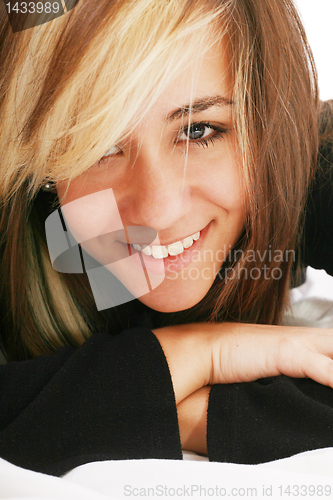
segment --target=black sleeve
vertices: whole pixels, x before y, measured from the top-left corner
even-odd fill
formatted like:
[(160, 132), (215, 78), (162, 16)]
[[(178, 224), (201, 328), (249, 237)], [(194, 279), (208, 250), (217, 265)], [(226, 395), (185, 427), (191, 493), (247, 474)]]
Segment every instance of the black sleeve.
[(213, 386), (210, 393), (208, 410), (207, 433), (207, 441), (209, 460), (214, 461), (249, 464), (255, 464), (287, 457), (305, 451), (333, 446), (333, 390), (308, 379), (293, 379), (283, 376), (259, 380), (255, 382)]
[(308, 201), (305, 221), (304, 234), (304, 260), (305, 266), (310, 266), (317, 269), (324, 269), (328, 274), (333, 275), (333, 142), (328, 142), (320, 148), (318, 159), (318, 169), (316, 177), (311, 189)]
[(95, 334), (79, 348), (62, 347), (50, 356), (42, 356), (28, 361), (12, 362), (0, 367), (0, 457), (22, 467), (54, 475), (61, 475), (74, 467), (91, 461), (115, 459), (139, 459), (156, 458), (181, 459), (182, 455), (173, 387), (167, 362), (158, 340), (148, 328), (134, 328), (116, 336), (105, 334)]

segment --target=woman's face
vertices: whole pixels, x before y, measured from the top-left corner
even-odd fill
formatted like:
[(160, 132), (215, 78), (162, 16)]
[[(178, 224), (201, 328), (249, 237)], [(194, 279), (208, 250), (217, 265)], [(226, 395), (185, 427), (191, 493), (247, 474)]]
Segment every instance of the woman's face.
[[(86, 172), (72, 181), (66, 193), (67, 182), (57, 183), (58, 194), (62, 205), (95, 193), (100, 193), (100, 207), (94, 202), (81, 207), (81, 223), (96, 236), (96, 228), (102, 228), (96, 255), (102, 254), (106, 241), (105, 229), (109, 216), (104, 196), (113, 192), (123, 226), (143, 226), (155, 229), (159, 237), (143, 252), (130, 246), (130, 253), (137, 254), (137, 260), (145, 263), (149, 276), (165, 274), (160, 285), (138, 299), (149, 307), (162, 312), (173, 312), (187, 309), (198, 303), (207, 293), (214, 281), (223, 261), (242, 233), (246, 216), (246, 193), (241, 170), (236, 153), (236, 142), (232, 119), (233, 105), (231, 101), (232, 84), (228, 70), (228, 57), (216, 44), (207, 50), (198, 69), (198, 53), (194, 54), (188, 65), (163, 94), (138, 126), (125, 141), (112, 148), (99, 164), (95, 164)], [(116, 242), (119, 248), (125, 248), (126, 241), (120, 240)], [(103, 262), (103, 257), (97, 258), (98, 262)]]

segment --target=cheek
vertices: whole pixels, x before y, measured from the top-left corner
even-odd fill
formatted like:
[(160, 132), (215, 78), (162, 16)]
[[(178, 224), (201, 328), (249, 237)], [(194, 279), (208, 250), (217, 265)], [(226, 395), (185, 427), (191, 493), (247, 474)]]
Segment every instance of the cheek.
[(114, 194), (112, 188), (87, 194), (73, 182), (67, 191), (67, 183), (60, 183), (57, 186), (58, 195), (62, 208), (62, 212), (67, 226), (76, 242), (80, 243), (97, 237), (124, 229)]
[(200, 177), (200, 185), (204, 198), (221, 209), (228, 215), (238, 215), (245, 218), (248, 197), (246, 187), (243, 181), (240, 169), (236, 162), (227, 159), (222, 162), (215, 161), (210, 163), (209, 170), (209, 175), (205, 171)]

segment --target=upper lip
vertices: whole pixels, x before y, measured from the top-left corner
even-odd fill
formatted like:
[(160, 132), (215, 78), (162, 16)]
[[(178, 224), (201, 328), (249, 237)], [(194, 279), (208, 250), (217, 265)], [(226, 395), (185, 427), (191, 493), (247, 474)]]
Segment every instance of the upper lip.
[[(185, 237), (181, 237), (177, 239), (176, 238), (168, 240), (167, 242), (160, 242), (160, 245), (158, 246), (167, 246), (177, 242), (182, 241), (187, 238), (194, 235), (195, 234), (204, 230), (208, 225), (207, 223), (203, 228), (190, 233), (186, 236)], [(123, 243), (127, 244), (127, 241), (120, 241)], [(136, 244), (136, 242), (131, 242), (132, 244)], [(149, 243), (147, 245), (149, 246), (153, 243)], [(142, 242), (141, 245), (143, 244)]]
[(170, 240), (170, 241), (166, 243), (164, 242), (160, 242), (160, 246), (167, 246), (177, 242), (182, 241), (187, 238), (196, 234), (197, 233), (202, 231), (202, 228), (201, 230), (195, 231), (191, 233), (187, 236), (176, 239)]

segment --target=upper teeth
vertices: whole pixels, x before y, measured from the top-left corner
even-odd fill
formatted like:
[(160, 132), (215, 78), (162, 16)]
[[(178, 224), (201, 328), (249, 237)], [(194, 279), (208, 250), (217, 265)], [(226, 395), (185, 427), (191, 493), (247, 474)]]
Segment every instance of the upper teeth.
[(180, 241), (171, 244), (167, 246), (145, 246), (141, 247), (140, 245), (134, 244), (133, 245), (134, 248), (148, 256), (151, 256), (157, 259), (165, 258), (169, 256), (175, 256), (181, 254), (184, 250), (192, 246), (194, 242), (200, 238), (200, 231), (193, 235), (186, 238)]

